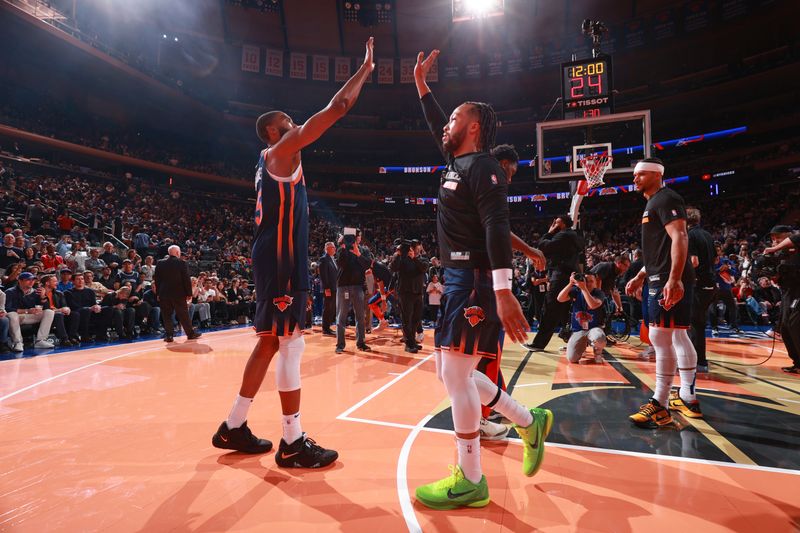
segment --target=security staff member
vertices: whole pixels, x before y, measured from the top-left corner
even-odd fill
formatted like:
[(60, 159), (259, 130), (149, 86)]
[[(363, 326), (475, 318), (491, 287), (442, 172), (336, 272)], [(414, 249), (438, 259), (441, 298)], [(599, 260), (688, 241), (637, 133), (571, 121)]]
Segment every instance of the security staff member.
[(800, 233), (792, 233), (791, 227), (786, 225), (777, 225), (770, 230), (773, 246), (765, 249), (765, 254), (779, 253), (781, 257), (781, 262), (778, 268), (778, 283), (782, 293), (781, 335), (789, 356), (794, 365), (782, 368), (785, 373), (800, 375)]
[(428, 261), (421, 257), (422, 247), (417, 241), (412, 241), (411, 246), (405, 245), (399, 246), (390, 264), (390, 270), (398, 273), (398, 284), (397, 289), (400, 299), (402, 314), (402, 325), (406, 352), (414, 353), (418, 351), (416, 340), (417, 327), (421, 322), (424, 296), (426, 284), (425, 275), (429, 267)]
[(700, 226), (701, 215), (699, 209), (690, 206), (687, 210), (688, 238), (688, 252), (691, 263), (695, 270), (696, 281), (693, 296), (691, 325), (689, 335), (697, 353), (697, 373), (708, 373), (708, 364), (706, 356), (706, 345), (705, 332), (708, 308), (714, 300), (715, 294), (715, 276), (713, 268), (716, 258), (713, 236)]
[(532, 342), (523, 345), (527, 348), (534, 351), (543, 351), (547, 346), (557, 326), (564, 325), (569, 315), (570, 302), (558, 302), (557, 296), (570, 281), (571, 273), (579, 271), (579, 262), (584, 250), (584, 241), (572, 227), (573, 222), (570, 216), (565, 214), (556, 218), (546, 234), (539, 240), (539, 248), (544, 254), (547, 260), (547, 270), (549, 282), (549, 287), (545, 297), (543, 314), (538, 331)]

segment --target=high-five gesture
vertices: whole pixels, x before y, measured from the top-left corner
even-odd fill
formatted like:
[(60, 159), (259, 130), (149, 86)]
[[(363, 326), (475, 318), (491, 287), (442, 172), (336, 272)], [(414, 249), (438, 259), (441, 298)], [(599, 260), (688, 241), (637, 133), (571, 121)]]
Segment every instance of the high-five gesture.
[[(326, 107), (309, 118), (307, 122), (300, 126), (296, 126), (288, 115), (284, 113), (276, 120), (279, 124), (270, 124), (277, 138), (273, 142), (269, 142), (271, 154), (280, 154), (278, 158), (289, 164), (289, 168), (276, 168), (275, 156), (270, 159), (269, 171), (281, 175), (289, 175), (297, 165), (295, 154), (304, 147), (315, 141), (338, 120), (342, 117), (352, 108), (359, 96), (365, 82), (372, 72), (374, 68), (373, 54), (374, 38), (370, 37), (366, 43), (366, 49), (364, 62), (358, 70), (342, 87), (334, 96)], [(280, 134), (283, 129), (286, 134)]]
[(418, 53), (417, 60), (414, 70), (415, 81), (420, 98), (431, 91), (427, 84), (426, 78), (440, 52), (438, 49), (434, 49), (425, 59), (425, 55), (422, 51)]
[(374, 37), (370, 37), (366, 43), (365, 47), (366, 47), (364, 62), (363, 64), (367, 67), (368, 71), (371, 72), (374, 70), (375, 66), (373, 54), (374, 44)]

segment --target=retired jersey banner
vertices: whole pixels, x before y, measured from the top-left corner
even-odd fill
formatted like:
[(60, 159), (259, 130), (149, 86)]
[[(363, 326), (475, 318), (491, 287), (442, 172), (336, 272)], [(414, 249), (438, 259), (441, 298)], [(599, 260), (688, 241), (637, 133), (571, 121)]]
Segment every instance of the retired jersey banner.
[(378, 84), (394, 84), (394, 59), (378, 59), (377, 70), (378, 68)]
[(265, 73), (266, 75), (282, 77), (283, 75), (283, 50), (267, 49), (267, 57)]
[(334, 72), (336, 82), (346, 82), (351, 76), (351, 59), (348, 57), (336, 57), (334, 64), (335, 71)]
[[(439, 82), (439, 70), (438, 57), (433, 63), (426, 77), (426, 81), (431, 82)], [(414, 63), (416, 64), (416, 59), (414, 59)]]
[(257, 46), (247, 45), (243, 45), (242, 50), (241, 70), (248, 72), (260, 72), (260, 48)]
[(407, 84), (414, 83), (414, 69), (416, 62), (416, 58), (402, 58), (400, 61), (400, 84)]
[(321, 55), (313, 55), (312, 72), (312, 79), (318, 81), (330, 81), (329, 64), (329, 56)]
[(307, 79), (307, 55), (300, 53), (291, 53), (290, 58), (290, 78), (301, 79)]

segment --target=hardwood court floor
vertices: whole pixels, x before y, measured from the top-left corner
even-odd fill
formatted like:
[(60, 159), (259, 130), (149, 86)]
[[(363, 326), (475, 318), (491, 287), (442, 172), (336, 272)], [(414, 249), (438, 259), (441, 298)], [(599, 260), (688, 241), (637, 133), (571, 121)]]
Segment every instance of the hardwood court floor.
[[(414, 487), (446, 475), (455, 455), (445, 390), (437, 380), (429, 346), (414, 357), (404, 353), (393, 333), (367, 339), (376, 352), (333, 354), (333, 339), (310, 333), (303, 365), (303, 426), (320, 444), (340, 450), (340, 461), (323, 471), (281, 470), (274, 464), (274, 452), (256, 457), (213, 449), (209, 440), (229, 409), (255, 337), (248, 328), (206, 334), (200, 341), (170, 344), (154, 341), (0, 362), (0, 531), (258, 531), (429, 532), (570, 531), (742, 531), (787, 532), (800, 530), (797, 496), (800, 480), (800, 380), (778, 371), (789, 360), (781, 343), (768, 363), (751, 368), (734, 364), (759, 362), (768, 354), (773, 343), (760, 340), (710, 340), (711, 376), (697, 380), (706, 419), (690, 421), (677, 416), (673, 427), (650, 431), (631, 428), (626, 417), (648, 397), (655, 364), (636, 359), (639, 349), (624, 345), (607, 349), (605, 364), (565, 365), (560, 340), (554, 340), (548, 353), (531, 355), (516, 346), (508, 346), (501, 366), (515, 397), (531, 405), (548, 405), (556, 415), (542, 471), (532, 479), (521, 475), (521, 447), (516, 439), (486, 444), (481, 452), (493, 502), (484, 509), (434, 512), (414, 502)], [(251, 411), (249, 423), (257, 435), (276, 441), (280, 438), (279, 405), (271, 372)]]

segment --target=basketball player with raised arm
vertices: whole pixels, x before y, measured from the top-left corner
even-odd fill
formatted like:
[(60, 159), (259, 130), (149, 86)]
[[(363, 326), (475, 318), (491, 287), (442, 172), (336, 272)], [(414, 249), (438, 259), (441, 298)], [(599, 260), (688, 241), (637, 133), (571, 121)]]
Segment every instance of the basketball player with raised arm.
[(489, 405), (515, 423), (517, 431), (523, 441), (523, 473), (530, 477), (538, 471), (543, 459), (545, 438), (552, 424), (553, 415), (549, 410), (523, 407), (475, 367), (482, 357), (497, 357), (502, 330), (516, 343), (525, 340), (529, 327), (518, 302), (511, 291), (512, 273), (512, 251), (506, 176), (496, 159), (490, 155), (496, 132), (496, 115), (490, 105), (478, 102), (466, 102), (458, 106), (448, 118), (437, 103), (426, 81), (426, 77), (438, 54), (435, 49), (426, 59), (420, 51), (414, 71), (416, 85), (426, 120), (439, 148), (448, 163), (441, 179), (438, 197), (437, 224), (438, 241), (445, 271), (445, 288), (441, 303), (435, 354), (438, 377), (444, 384), (450, 398), (458, 455), (458, 464), (452, 468), (452, 475), (416, 489), (416, 499), (432, 509), (487, 506), (490, 501), (487, 482), (481, 470), (479, 428), (482, 404)]
[[(692, 317), (691, 310), (694, 273), (688, 254), (687, 216), (683, 198), (663, 184), (664, 165), (658, 158), (645, 158), (634, 167), (634, 184), (648, 201), (642, 218), (642, 244), (644, 268), (626, 284), (626, 292), (631, 296), (642, 286), (646, 277), (648, 285), (648, 302), (649, 336), (655, 351), (656, 363), (656, 382), (653, 397), (629, 418), (637, 427), (656, 428), (672, 423), (672, 418), (667, 406), (690, 418), (703, 418), (695, 390), (697, 355), (688, 333)], [(677, 365), (680, 376), (680, 391), (670, 393)]]
[(337, 460), (338, 452), (322, 448), (302, 432), (300, 417), (300, 363), (305, 344), (302, 336), (308, 291), (308, 205), (300, 150), (315, 141), (353, 107), (366, 80), (373, 70), (373, 37), (367, 41), (364, 62), (352, 78), (347, 81), (326, 107), (301, 125), (296, 125), (288, 115), (279, 111), (271, 111), (259, 117), (255, 126), (258, 136), (268, 146), (260, 154), (255, 180), (257, 199), (255, 215), (256, 232), (252, 252), (254, 279), (257, 297), (255, 324), (258, 341), (246, 365), (240, 390), (226, 421), (222, 422), (212, 440), (214, 447), (250, 453), (266, 453), (272, 448), (272, 442), (254, 437), (246, 422), (249, 408), (262, 383), (269, 365), (276, 353), (276, 382), (283, 414), (283, 435), (275, 458), (278, 465), (284, 467), (321, 468)]

